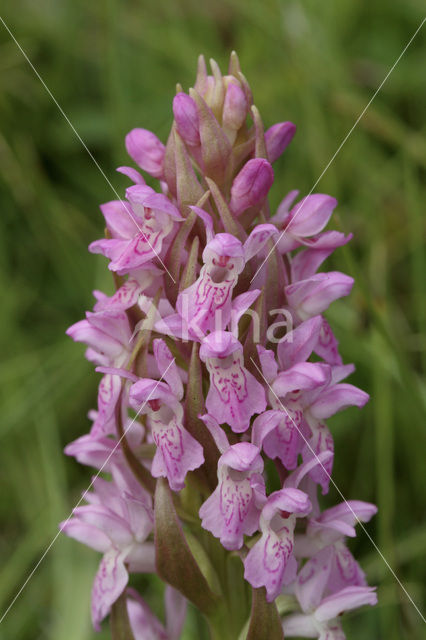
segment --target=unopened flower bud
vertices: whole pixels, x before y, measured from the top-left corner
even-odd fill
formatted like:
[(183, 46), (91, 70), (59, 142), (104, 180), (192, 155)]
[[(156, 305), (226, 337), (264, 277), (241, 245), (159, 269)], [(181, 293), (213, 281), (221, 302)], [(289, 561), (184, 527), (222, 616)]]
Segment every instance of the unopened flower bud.
[(232, 82), (228, 85), (225, 97), (222, 120), (224, 126), (234, 131), (238, 131), (243, 124), (247, 116), (248, 106), (247, 100), (244, 92), (241, 87), (234, 82)]
[(141, 128), (135, 128), (128, 133), (125, 140), (126, 149), (133, 160), (144, 170), (152, 176), (158, 178), (162, 177), (163, 173), (163, 163), (165, 151), (165, 146), (157, 137), (157, 136), (148, 130)]
[(265, 141), (269, 160), (271, 163), (278, 159), (292, 140), (295, 134), (296, 126), (291, 122), (286, 122), (278, 123), (270, 127), (265, 134)]
[(175, 97), (173, 101), (173, 111), (179, 133), (184, 141), (191, 146), (196, 146), (200, 144), (199, 124), (199, 120), (197, 108), (195, 101), (189, 96), (181, 91)]
[(238, 216), (245, 210), (261, 202), (266, 196), (273, 182), (274, 177), (273, 170), (270, 163), (263, 158), (256, 158), (248, 161), (236, 177), (231, 188), (231, 199), (230, 206), (234, 214)]

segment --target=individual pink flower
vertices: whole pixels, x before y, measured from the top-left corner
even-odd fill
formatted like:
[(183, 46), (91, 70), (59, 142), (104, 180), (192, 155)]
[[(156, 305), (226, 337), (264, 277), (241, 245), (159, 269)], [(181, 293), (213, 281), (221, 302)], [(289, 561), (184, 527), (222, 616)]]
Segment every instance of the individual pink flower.
[(236, 433), (248, 430), (250, 419), (254, 414), (263, 412), (266, 407), (266, 400), (264, 388), (245, 367), (242, 345), (231, 333), (223, 331), (215, 331), (207, 336), (203, 341), (200, 350), (200, 358), (205, 362), (210, 375), (210, 386), (206, 400), (206, 407), (209, 414), (217, 420), (219, 424), (227, 423)]
[(157, 193), (147, 185), (134, 185), (125, 190), (128, 203), (121, 201), (113, 201), (100, 206), (105, 219), (111, 237), (93, 242), (88, 249), (94, 253), (101, 253), (110, 259), (109, 269), (122, 275), (140, 268), (147, 263), (162, 257), (164, 240), (171, 232), (175, 221), (183, 220), (178, 210), (165, 195)]
[(87, 359), (99, 365), (122, 367), (127, 363), (131, 352), (131, 332), (128, 318), (125, 312), (119, 309), (109, 308), (101, 311), (86, 313), (86, 319), (78, 322), (71, 326), (66, 332), (74, 341), (86, 343), (89, 347), (86, 352)]
[(122, 382), (119, 376), (110, 374), (106, 374), (101, 380), (98, 389), (98, 408), (92, 428), (92, 435), (102, 434), (104, 435), (111, 434), (116, 435), (116, 409), (122, 389)]
[[(269, 238), (278, 232), (272, 224), (262, 224), (255, 227), (244, 244), (234, 236), (228, 233), (220, 233), (213, 235), (211, 221), (206, 213), (202, 211), (203, 219), (207, 221), (206, 228), (208, 241), (203, 253), (203, 264), (198, 279), (189, 287), (179, 294), (176, 307), (181, 317), (188, 322), (189, 327), (197, 336), (209, 331), (224, 329), (230, 324), (233, 309), (238, 310), (238, 306), (233, 305), (232, 294), (238, 281), (238, 277), (243, 270), (246, 264), (265, 244)], [(252, 294), (254, 299), (261, 292), (254, 290)]]
[(294, 198), (298, 195), (298, 191), (293, 191), (282, 201), (275, 215), (271, 221), (283, 230), (279, 240), (278, 247), (281, 252), (285, 253), (293, 250), (304, 244), (310, 244), (305, 239), (310, 237), (315, 236), (326, 226), (337, 203), (336, 199), (330, 196), (322, 194), (313, 194), (304, 198), (290, 210), (289, 209)]
[(306, 403), (305, 397), (308, 391), (323, 387), (330, 379), (330, 366), (318, 363), (304, 362), (303, 359), (309, 355), (317, 338), (311, 331), (315, 328), (302, 326), (294, 332), (294, 340), (287, 341), (281, 348), (280, 353), (281, 364), (293, 365), (278, 374), (278, 366), (272, 358), (272, 352), (260, 347), (258, 348), (263, 374), (269, 383), (268, 396), (269, 404), (274, 408), (258, 416), (253, 422), (252, 439), (257, 446), (262, 447), (266, 454), (272, 458), (278, 457), (287, 469), (294, 469), (297, 465), (298, 455), (302, 452), (305, 441), (309, 438), (309, 428), (306, 422), (304, 414)]
[(92, 588), (92, 621), (96, 630), (100, 630), (100, 623), (108, 614), (112, 605), (124, 590), (128, 582), (128, 572), (153, 572), (155, 568), (154, 545), (146, 540), (153, 527), (153, 514), (150, 500), (140, 486), (133, 480), (131, 472), (124, 473), (120, 468), (113, 468), (114, 482), (109, 482), (96, 476), (93, 482), (94, 492), (84, 494), (89, 504), (74, 509), (72, 518), (60, 524), (60, 529), (64, 533), (103, 553), (102, 559)]
[(273, 601), (279, 594), (283, 585), (293, 581), (297, 570), (297, 564), (293, 554), (293, 541), (296, 518), (305, 516), (311, 511), (311, 504), (307, 494), (295, 488), (285, 488), (270, 494), (261, 512), (260, 521), (261, 537), (250, 550), (244, 561), (244, 575), (246, 579), (254, 588), (265, 587), (268, 601)]
[(365, 586), (366, 582), (364, 573), (345, 544), (345, 536), (356, 537), (355, 525), (358, 521), (367, 522), (377, 513), (377, 507), (372, 504), (356, 500), (349, 500), (326, 510), (320, 515), (309, 519), (306, 534), (300, 534), (296, 539), (296, 555), (303, 556), (314, 556), (317, 552), (325, 547), (330, 547), (334, 552), (330, 552), (330, 583), (335, 591), (350, 586)]
[[(305, 443), (302, 454), (304, 460), (308, 460), (316, 456), (323, 451), (334, 450), (332, 434), (323, 420), (350, 406), (361, 408), (365, 405), (369, 398), (368, 394), (353, 385), (339, 382), (354, 370), (352, 365), (330, 367), (331, 375), (327, 383), (305, 393), (303, 398), (304, 416), (310, 430), (310, 436)], [(322, 486), (323, 494), (328, 491), (332, 467), (332, 460), (328, 464), (313, 469), (310, 476)]]
[(368, 604), (374, 606), (377, 602), (375, 588), (364, 586), (350, 586), (335, 592), (327, 596), (332, 564), (333, 550), (327, 547), (306, 563), (298, 575), (295, 589), (296, 595), (303, 613), (296, 613), (284, 618), (283, 627), (286, 637), (299, 637), (318, 638), (322, 640), (346, 640), (338, 617), (344, 612)]
[[(262, 475), (263, 467), (263, 461), (256, 446), (246, 442), (240, 442), (227, 448), (222, 454), (218, 463), (218, 486), (208, 499), (204, 502), (199, 511), (199, 515), (202, 520), (202, 526), (219, 539), (224, 547), (229, 550), (241, 548), (244, 535), (252, 535), (258, 528), (260, 508), (265, 498), (265, 487)], [(202, 416), (206, 423), (215, 421), (209, 416)]]
[(302, 321), (319, 314), (325, 311), (331, 303), (340, 298), (349, 295), (353, 286), (354, 282), (353, 278), (342, 273), (335, 271), (336, 272), (319, 273), (315, 274), (308, 278), (286, 286), (285, 291), (288, 303), (291, 309), (295, 313), (296, 317)]
[(187, 472), (195, 469), (202, 465), (204, 461), (203, 448), (183, 426), (184, 414), (181, 402), (183, 394), (183, 385), (177, 367), (169, 350), (163, 340), (157, 338), (154, 342), (154, 353), (160, 373), (164, 377), (165, 382), (144, 378), (133, 384), (130, 390), (130, 404), (141, 414), (147, 414), (147, 424), (157, 448), (152, 464), (151, 473), (154, 477), (167, 477), (172, 490), (179, 491), (184, 487)]

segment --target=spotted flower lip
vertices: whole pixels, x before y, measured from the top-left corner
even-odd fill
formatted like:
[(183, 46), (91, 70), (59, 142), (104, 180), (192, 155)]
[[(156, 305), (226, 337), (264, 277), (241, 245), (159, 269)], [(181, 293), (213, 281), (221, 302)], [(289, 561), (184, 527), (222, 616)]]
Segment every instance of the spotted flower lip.
[[(346, 541), (356, 535), (356, 523), (369, 521), (378, 509), (364, 500), (351, 500), (323, 509), (321, 499), (333, 482), (334, 440), (328, 418), (350, 406), (363, 407), (370, 396), (347, 381), (355, 366), (343, 362), (337, 337), (325, 316), (330, 304), (350, 294), (355, 281), (347, 274), (323, 269), (332, 253), (353, 238), (329, 227), (337, 200), (321, 192), (299, 197), (299, 191), (289, 191), (271, 217), (268, 195), (278, 184), (272, 166), (293, 139), (296, 125), (284, 120), (266, 129), (234, 51), (225, 75), (213, 59), (208, 72), (203, 56), (199, 57), (196, 81), (187, 93), (180, 86), (172, 104), (173, 121), (167, 141), (142, 128), (133, 128), (124, 139), (127, 151), (136, 166), (121, 166), (117, 170), (131, 181), (122, 199), (100, 205), (106, 225), (105, 237), (90, 243), (89, 251), (106, 256), (116, 290), (107, 294), (96, 289), (94, 308), (66, 331), (70, 338), (87, 346), (86, 357), (100, 376), (96, 408), (89, 411), (90, 431), (67, 445), (64, 453), (97, 470), (85, 500), (61, 526), (61, 531), (102, 554), (91, 595), (92, 623), (97, 631), (110, 613), (112, 625), (132, 631), (135, 640), (179, 640), (189, 599), (204, 615), (218, 638), (238, 606), (240, 623), (251, 629), (273, 628), (261, 618), (267, 610), (279, 637), (279, 609), (273, 603), (282, 594), (292, 594), (293, 610), (282, 617), (284, 636), (344, 640), (340, 614), (378, 599)], [(155, 572), (165, 584), (165, 620), (159, 620), (135, 588), (132, 574)], [(244, 579), (253, 590), (254, 605), (250, 611), (245, 595)], [(223, 565), (233, 569), (225, 581), (216, 564), (223, 555)], [(242, 562), (244, 571), (234, 571), (234, 562)], [(157, 182), (146, 185), (146, 173)]]
[(216, 419), (220, 424), (227, 423), (235, 432), (240, 433), (247, 430), (252, 416), (265, 410), (266, 406), (266, 395), (263, 387), (244, 365), (242, 345), (231, 333), (218, 331), (210, 334), (203, 340), (200, 350), (200, 358), (205, 362), (210, 375), (210, 388), (206, 398), (206, 407), (210, 415)]
[(140, 414), (146, 414), (149, 427), (151, 431), (153, 440), (157, 448), (152, 464), (151, 473), (154, 478), (166, 477), (173, 491), (180, 491), (185, 485), (185, 478), (188, 471), (193, 471), (204, 463), (203, 448), (185, 428), (183, 422), (184, 416), (182, 407), (180, 403), (184, 391), (177, 367), (170, 351), (163, 340), (157, 339), (154, 343), (154, 354), (158, 368), (165, 382), (148, 379), (141, 379), (132, 385), (129, 394), (129, 402)]
[(218, 485), (216, 489), (200, 508), (199, 513), (203, 527), (219, 538), (223, 546), (229, 550), (240, 549), (243, 543), (243, 536), (252, 534), (257, 530), (260, 510), (259, 505), (264, 498), (264, 482), (261, 475), (264, 464), (257, 447), (249, 443), (242, 442), (231, 446), (224, 452), (218, 462)]
[(297, 569), (296, 562), (292, 553), (294, 530), (297, 516), (305, 517), (310, 511), (312, 507), (308, 496), (297, 488), (285, 488), (271, 494), (267, 499), (260, 515), (260, 528), (262, 533), (261, 537), (250, 550), (244, 561), (244, 575), (246, 579), (254, 588), (265, 587), (268, 601), (273, 601), (279, 594), (284, 583), (288, 583), (294, 580)]

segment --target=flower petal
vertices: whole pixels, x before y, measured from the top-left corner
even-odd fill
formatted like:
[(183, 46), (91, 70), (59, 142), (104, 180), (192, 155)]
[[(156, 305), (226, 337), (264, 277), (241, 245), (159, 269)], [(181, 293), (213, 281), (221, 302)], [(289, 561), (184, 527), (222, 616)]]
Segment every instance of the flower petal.
[(324, 599), (316, 611), (316, 618), (321, 621), (333, 619), (345, 611), (357, 608), (367, 604), (373, 606), (377, 603), (377, 596), (375, 592), (375, 587), (352, 586), (344, 589)]
[(123, 561), (123, 554), (119, 551), (115, 549), (111, 549), (104, 556), (101, 562), (93, 584), (92, 593), (92, 604), (91, 609), (93, 625), (96, 631), (100, 631), (100, 624), (110, 611), (112, 605), (119, 597), (124, 590), (128, 582), (128, 574)]
[(342, 383), (334, 385), (322, 391), (317, 400), (311, 405), (310, 410), (311, 415), (320, 420), (328, 418), (338, 412), (350, 406), (356, 406), (359, 408), (363, 407), (369, 399), (369, 395), (351, 384)]

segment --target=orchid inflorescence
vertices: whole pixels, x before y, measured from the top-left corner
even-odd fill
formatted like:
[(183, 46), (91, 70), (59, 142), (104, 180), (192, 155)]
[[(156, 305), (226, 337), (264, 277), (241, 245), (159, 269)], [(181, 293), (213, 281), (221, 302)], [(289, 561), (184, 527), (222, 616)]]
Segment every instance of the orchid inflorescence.
[[(89, 346), (85, 355), (102, 375), (90, 432), (68, 445), (65, 452), (98, 471), (84, 497), (87, 505), (75, 507), (72, 517), (61, 524), (62, 531), (104, 554), (92, 589), (92, 620), (96, 630), (109, 614), (113, 639), (179, 639), (189, 599), (206, 615), (213, 639), (304, 637), (337, 640), (344, 638), (339, 614), (377, 600), (374, 589), (367, 586), (364, 573), (346, 545), (346, 537), (355, 537), (355, 523), (368, 521), (376, 512), (375, 505), (351, 499), (321, 512), (317, 492), (328, 493), (334, 456), (333, 437), (324, 420), (348, 406), (363, 407), (368, 394), (343, 381), (355, 368), (342, 363), (336, 338), (322, 314), (333, 301), (349, 294), (354, 280), (341, 272), (317, 272), (327, 256), (352, 238), (334, 230), (324, 231), (337, 202), (324, 194), (309, 195), (294, 205), (298, 191), (289, 192), (272, 216), (267, 197), (274, 180), (272, 165), (294, 137), (295, 125), (285, 121), (265, 130), (235, 53), (231, 54), (228, 76), (211, 60), (212, 76), (200, 56), (195, 86), (186, 94), (179, 88), (173, 102), (174, 121), (166, 146), (147, 129), (133, 129), (126, 137), (126, 150), (140, 169), (159, 181), (159, 191), (147, 185), (138, 169), (122, 166), (118, 170), (134, 182), (126, 191), (126, 201), (112, 201), (100, 206), (106, 222), (105, 238), (92, 243), (89, 250), (107, 257), (117, 291), (110, 297), (96, 290), (94, 310), (68, 329), (70, 337)], [(160, 622), (138, 592), (138, 574), (156, 572), (165, 583), (165, 622)]]

